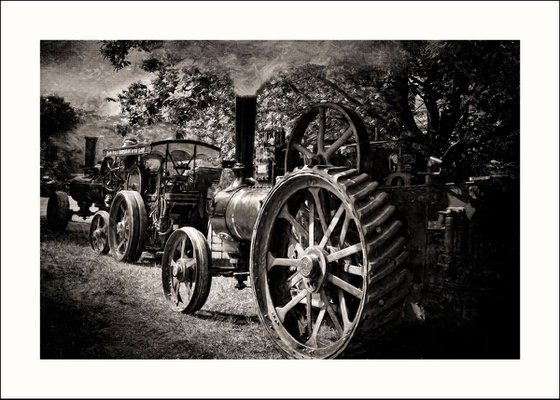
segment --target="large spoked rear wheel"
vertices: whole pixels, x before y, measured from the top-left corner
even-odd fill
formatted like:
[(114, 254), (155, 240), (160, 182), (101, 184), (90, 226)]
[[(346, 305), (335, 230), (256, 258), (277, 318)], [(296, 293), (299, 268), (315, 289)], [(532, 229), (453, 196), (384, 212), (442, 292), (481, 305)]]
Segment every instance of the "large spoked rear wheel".
[(166, 243), (162, 261), (162, 281), (164, 294), (166, 299), (173, 310), (187, 314), (199, 310), (204, 304), (208, 296), (211, 285), (211, 277), (209, 272), (211, 257), (210, 249), (204, 235), (193, 227), (184, 227), (173, 232)]
[(140, 258), (142, 252), (146, 231), (146, 225), (147, 221), (146, 212), (142, 199), (138, 193), (134, 191), (120, 191), (115, 197), (112, 203), (109, 215), (109, 247), (114, 258), (119, 261), (134, 262)]
[(101, 210), (97, 212), (92, 219), (90, 226), (89, 236), (90, 244), (93, 250), (98, 254), (107, 254), (109, 250), (108, 229), (109, 231), (109, 212)]
[(66, 228), (71, 217), (71, 211), (69, 207), (69, 199), (67, 194), (62, 191), (56, 191), (50, 195), (47, 205), (47, 227), (52, 230), (59, 232), (63, 232)]
[(369, 172), (371, 160), (371, 152), (367, 130), (361, 119), (356, 112), (339, 104), (331, 103), (320, 103), (309, 107), (295, 123), (288, 142), (286, 152), (285, 169), (288, 173), (298, 167), (316, 165), (344, 166), (348, 168), (354, 168), (361, 172)]
[(404, 268), (404, 240), (400, 233), (403, 224), (394, 217), (395, 207), (386, 203), (387, 195), (376, 190), (377, 184), (355, 170), (336, 167), (317, 167), (297, 170), (274, 187), (262, 206), (252, 239), (250, 269), (259, 316), (276, 345), (289, 356), (295, 358), (324, 358), (356, 356), (369, 350), (378, 338), (393, 329), (402, 315), (404, 299), (408, 291), (407, 278)]

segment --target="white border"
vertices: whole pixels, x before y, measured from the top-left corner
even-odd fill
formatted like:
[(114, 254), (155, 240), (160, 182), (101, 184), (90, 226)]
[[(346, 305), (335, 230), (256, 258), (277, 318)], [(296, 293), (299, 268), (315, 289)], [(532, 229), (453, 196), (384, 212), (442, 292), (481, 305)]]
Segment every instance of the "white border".
[[(108, 397), (425, 397), (558, 397), (558, 87), (559, 9), (557, 2), (426, 3), (416, 2), (382, 3), (360, 2), (237, 3), (121, 2), (116, 3), (38, 2), (3, 2), (1, 7), (2, 95), (2, 182), (1, 329), (2, 397)], [(39, 39), (125, 39), (129, 38), (163, 39), (520, 39), (522, 52), (522, 299), (521, 361), (341, 361), (319, 362), (268, 361), (44, 361), (39, 360), (39, 285), (38, 184), (38, 157)], [(175, 383), (180, 375), (184, 375), (184, 384)]]

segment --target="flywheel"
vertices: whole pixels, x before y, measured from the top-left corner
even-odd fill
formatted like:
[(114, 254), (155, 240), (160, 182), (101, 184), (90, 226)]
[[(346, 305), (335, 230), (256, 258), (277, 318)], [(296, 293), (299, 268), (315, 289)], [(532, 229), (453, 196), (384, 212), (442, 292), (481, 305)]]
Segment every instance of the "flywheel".
[(402, 222), (396, 219), (395, 207), (387, 202), (387, 194), (377, 190), (378, 184), (356, 170), (339, 167), (316, 166), (297, 169), (283, 178), (270, 192), (263, 204), (256, 222), (251, 247), (250, 270), (260, 318), (275, 344), (291, 358), (326, 358), (358, 356), (371, 348), (380, 337), (394, 329), (403, 314), (403, 305), (408, 289), (405, 261), (407, 256)]

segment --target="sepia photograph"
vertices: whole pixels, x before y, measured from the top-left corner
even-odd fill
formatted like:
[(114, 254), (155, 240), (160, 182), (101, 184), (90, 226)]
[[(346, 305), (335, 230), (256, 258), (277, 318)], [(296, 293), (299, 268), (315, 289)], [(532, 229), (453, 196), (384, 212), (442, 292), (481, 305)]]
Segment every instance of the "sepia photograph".
[(349, 358), (519, 358), (519, 41), (41, 41), (41, 358)]
[(303, 2), (2, 2), (2, 324), (2, 397), (60, 397), (273, 398), (558, 397), (558, 321), (558, 128), (558, 4), (518, 2)]

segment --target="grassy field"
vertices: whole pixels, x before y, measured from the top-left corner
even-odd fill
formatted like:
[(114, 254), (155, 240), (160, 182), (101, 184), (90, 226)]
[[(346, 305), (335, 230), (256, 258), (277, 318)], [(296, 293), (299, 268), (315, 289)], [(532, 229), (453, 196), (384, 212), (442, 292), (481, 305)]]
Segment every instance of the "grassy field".
[(169, 359), (177, 358), (218, 359), (273, 359), (281, 357), (266, 336), (258, 320), (250, 288), (240, 291), (234, 288), (234, 279), (214, 278), (209, 298), (202, 310), (194, 315), (177, 314), (169, 309), (162, 294), (160, 268), (149, 262), (133, 264), (121, 263), (108, 256), (97, 256), (87, 242), (88, 223), (70, 223), (67, 231), (62, 234), (55, 234), (44, 229), (44, 219), (41, 223), (41, 358), (81, 359), (86, 358), (110, 358), (139, 359), (146, 358)]

